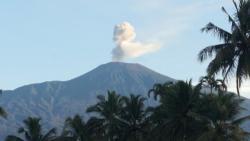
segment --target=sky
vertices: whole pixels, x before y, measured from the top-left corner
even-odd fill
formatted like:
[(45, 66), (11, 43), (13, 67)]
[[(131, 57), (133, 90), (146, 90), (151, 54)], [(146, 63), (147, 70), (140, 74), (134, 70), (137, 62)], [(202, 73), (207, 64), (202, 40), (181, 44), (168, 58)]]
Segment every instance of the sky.
[[(200, 29), (205, 26), (208, 22), (213, 22), (226, 29), (230, 28), (227, 18), (221, 10), (222, 5), (231, 13), (233, 12), (233, 6), (230, 0), (211, 0), (207, 1), (195, 0), (110, 0), (103, 1), (95, 0), (9, 0), (7, 1), (0, 1), (0, 52), (1, 50), (0, 61), (1, 66), (0, 73), (0, 87), (3, 89), (13, 89), (28, 84), (56, 80), (68, 80), (83, 74), (102, 64), (112, 61), (112, 50), (121, 45), (114, 41), (114, 27), (122, 23), (126, 22), (130, 24), (136, 36), (131, 39), (133, 45), (151, 45), (151, 43), (157, 43), (160, 47), (156, 50), (148, 52), (132, 57), (125, 58), (122, 61), (130, 63), (139, 63), (158, 72), (176, 79), (183, 80), (193, 79), (194, 83), (198, 81), (199, 77), (206, 75), (206, 68), (207, 62), (202, 64), (197, 61), (197, 54), (203, 48), (209, 45), (220, 43), (213, 35), (209, 34), (201, 33)], [(245, 82), (242, 89), (243, 95), (250, 98), (250, 82)], [(233, 77), (230, 86), (230, 90), (234, 90), (234, 79)]]

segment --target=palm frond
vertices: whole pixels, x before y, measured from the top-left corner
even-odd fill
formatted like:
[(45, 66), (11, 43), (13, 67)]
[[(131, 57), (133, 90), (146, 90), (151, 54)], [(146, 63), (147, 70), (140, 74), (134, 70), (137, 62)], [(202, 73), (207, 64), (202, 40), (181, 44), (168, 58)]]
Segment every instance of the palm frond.
[(228, 14), (228, 13), (224, 7), (222, 7), (222, 11), (228, 16), (229, 22), (233, 23), (232, 24), (232, 31), (236, 30), (239, 31), (240, 34), (243, 40), (242, 41), (247, 44), (248, 41), (246, 36), (241, 29), (234, 19), (229, 15), (231, 14)]
[(223, 49), (228, 47), (232, 45), (228, 43), (224, 43), (222, 44), (221, 44), (209, 46), (201, 50), (198, 55), (198, 60), (201, 62), (205, 61), (207, 58), (211, 58), (212, 56), (216, 54)]
[(25, 141), (19, 137), (10, 135), (6, 137), (5, 141)]
[(209, 64), (207, 68), (207, 71), (208, 75), (214, 75), (218, 73), (220, 71), (222, 71), (222, 75), (224, 75), (229, 72), (233, 72), (233, 71), (235, 67), (235, 56), (234, 49), (230, 47), (226, 47), (217, 52), (216, 56), (215, 57)]
[(48, 141), (54, 139), (56, 136), (56, 128), (53, 128), (50, 130), (43, 136), (41, 141)]
[(213, 32), (219, 39), (224, 41), (225, 43), (229, 43), (231, 39), (232, 35), (232, 34), (225, 30), (217, 26), (210, 22), (211, 23), (208, 23), (205, 27), (200, 30), (203, 32)]
[(246, 116), (240, 118), (233, 121), (232, 124), (236, 125), (240, 125), (245, 122), (250, 120), (250, 115)]

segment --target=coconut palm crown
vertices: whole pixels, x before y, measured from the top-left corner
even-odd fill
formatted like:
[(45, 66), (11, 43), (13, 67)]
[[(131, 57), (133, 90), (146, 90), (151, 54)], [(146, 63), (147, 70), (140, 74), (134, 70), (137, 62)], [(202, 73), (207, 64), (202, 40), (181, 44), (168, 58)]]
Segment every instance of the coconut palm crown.
[(236, 86), (238, 95), (240, 95), (239, 89), (244, 79), (249, 78), (250, 76), (250, 0), (240, 0), (237, 4), (234, 0), (233, 3), (236, 11), (233, 17), (228, 13), (224, 7), (222, 7), (222, 11), (225, 13), (229, 20), (231, 27), (231, 31), (228, 31), (215, 25), (214, 23), (208, 23), (203, 29), (202, 27), (202, 32), (210, 32), (217, 36), (223, 42), (219, 44), (209, 46), (201, 50), (198, 56), (198, 61), (203, 62), (209, 58), (213, 58), (209, 64), (207, 68), (207, 73), (211, 76), (217, 74), (221, 72), (224, 78), (224, 81), (228, 79), (231, 75), (236, 77)]
[(56, 139), (56, 130), (57, 129), (53, 128), (47, 132), (48, 133), (43, 134), (42, 127), (40, 123), (41, 119), (39, 118), (31, 117), (29, 117), (23, 121), (24, 125), (24, 127), (21, 127), (18, 129), (18, 133), (23, 135), (24, 138), (18, 137), (19, 136), (10, 135), (6, 137), (5, 141), (52, 141)]

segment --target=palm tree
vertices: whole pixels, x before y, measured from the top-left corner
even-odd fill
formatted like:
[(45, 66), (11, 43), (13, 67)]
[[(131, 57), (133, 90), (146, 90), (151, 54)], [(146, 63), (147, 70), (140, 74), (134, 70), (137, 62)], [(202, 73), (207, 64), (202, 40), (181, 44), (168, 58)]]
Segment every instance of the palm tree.
[(236, 11), (234, 18), (226, 11), (224, 7), (222, 7), (222, 11), (228, 16), (231, 27), (231, 32), (227, 31), (219, 27), (212, 23), (208, 23), (203, 29), (202, 27), (202, 32), (210, 32), (214, 33), (217, 37), (223, 41), (223, 43), (215, 45), (209, 46), (200, 51), (198, 57), (199, 61), (203, 62), (209, 58), (214, 58), (209, 64), (207, 68), (207, 73), (211, 76), (217, 74), (221, 72), (223, 76), (225, 81), (230, 75), (235, 74), (236, 78), (236, 84), (238, 96), (240, 94), (239, 89), (244, 79), (249, 78), (250, 76), (250, 0), (239, 0), (239, 4), (233, 1)]
[(168, 83), (162, 85), (158, 84), (149, 92), (160, 96), (160, 105), (155, 108), (154, 112), (151, 117), (155, 122), (153, 133), (153, 138), (159, 140), (180, 141), (189, 141), (194, 140), (201, 130), (199, 121), (195, 117), (199, 114), (195, 114), (196, 103), (199, 102), (200, 89), (196, 88), (191, 85), (191, 81), (187, 82), (180, 81), (174, 84)]
[(240, 106), (243, 100), (238, 98), (235, 94), (231, 93), (220, 93), (217, 95), (204, 95), (201, 99), (201, 104), (199, 107), (200, 112), (199, 113), (205, 117), (207, 118), (202, 118), (207, 121), (207, 128), (201, 135), (198, 139), (198, 141), (212, 141), (210, 140), (217, 141), (242, 141), (247, 140), (249, 133), (245, 132), (240, 126), (242, 123), (250, 119), (250, 115), (244, 117), (238, 118), (240, 113), (242, 109)]
[(24, 139), (21, 138), (17, 136), (11, 135), (7, 136), (5, 140), (6, 141), (53, 141), (56, 137), (56, 130), (57, 129), (53, 128), (50, 130), (45, 134), (43, 134), (42, 127), (40, 123), (41, 119), (39, 118), (29, 117), (23, 121), (24, 125), (24, 127), (19, 128), (18, 131), (19, 134), (23, 134), (24, 135)]
[(72, 118), (67, 118), (65, 122), (65, 126), (64, 133), (71, 136), (75, 141), (91, 141), (91, 137), (90, 136), (91, 134), (90, 130), (88, 126), (82, 118), (81, 116), (77, 115), (76, 115)]
[(214, 93), (213, 92), (213, 90), (220, 91), (218, 92), (227, 91), (227, 87), (223, 80), (219, 79), (215, 79), (215, 77), (213, 76), (204, 76), (202, 77), (201, 77), (199, 82), (197, 86), (201, 88), (204, 88), (209, 87), (210, 89), (210, 94)]
[(122, 137), (124, 141), (138, 141), (143, 140), (143, 136), (144, 138), (147, 134), (146, 130), (145, 130), (148, 124), (148, 113), (144, 104), (144, 101), (147, 99), (138, 95), (134, 95), (132, 94), (128, 97), (125, 96), (121, 98), (124, 102), (124, 105), (122, 109), (122, 112), (120, 120), (122, 124), (121, 130), (122, 134)]
[(121, 96), (117, 95), (114, 91), (108, 91), (108, 93), (107, 97), (100, 95), (97, 97), (98, 101), (98, 103), (86, 109), (88, 113), (94, 113), (98, 115), (96, 116), (91, 117), (89, 123), (90, 121), (91, 126), (95, 128), (97, 133), (98, 132), (101, 133), (101, 134), (106, 140), (111, 141), (117, 140), (119, 136), (117, 135), (120, 134), (119, 130), (120, 122), (118, 119), (119, 116), (120, 118), (123, 102)]

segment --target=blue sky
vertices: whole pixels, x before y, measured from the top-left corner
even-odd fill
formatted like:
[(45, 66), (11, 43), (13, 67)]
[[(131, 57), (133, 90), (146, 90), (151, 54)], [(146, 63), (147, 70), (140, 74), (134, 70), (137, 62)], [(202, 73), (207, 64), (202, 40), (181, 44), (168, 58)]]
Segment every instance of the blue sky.
[(229, 25), (226, 17), (221, 10), (221, 6), (225, 6), (230, 12), (232, 8), (231, 0), (211, 0), (207, 1), (195, 0), (122, 0), (109, 0), (105, 1), (95, 0), (25, 0), (9, 0), (7, 1), (0, 1), (0, 52), (1, 50), (0, 61), (1, 66), (0, 73), (0, 87), (4, 89), (13, 89), (26, 84), (34, 83), (53, 80), (67, 80), (83, 74), (89, 71), (97, 66), (111, 61), (111, 52), (115, 45), (113, 41), (113, 29), (115, 25), (125, 21), (129, 22), (135, 27), (138, 41), (158, 41), (163, 45), (159, 51), (136, 58), (125, 60), (125, 62), (139, 63), (168, 76), (178, 79), (187, 80), (191, 78), (196, 82), (200, 76), (205, 74), (206, 64), (200, 64), (197, 60), (197, 54), (203, 47), (219, 42), (211, 35), (201, 33), (200, 30), (204, 25), (211, 21), (224, 28), (228, 29)]

